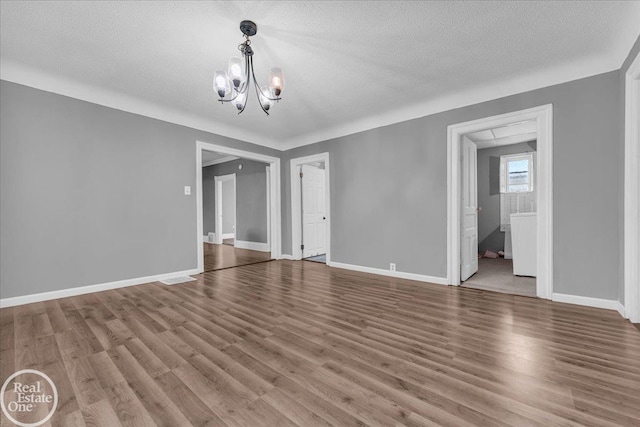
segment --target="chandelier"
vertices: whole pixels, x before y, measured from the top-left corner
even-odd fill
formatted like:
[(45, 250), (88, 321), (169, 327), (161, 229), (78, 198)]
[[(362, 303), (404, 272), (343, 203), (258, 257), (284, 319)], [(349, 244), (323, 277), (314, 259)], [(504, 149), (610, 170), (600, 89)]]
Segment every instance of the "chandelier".
[(242, 58), (233, 56), (229, 62), (228, 73), (223, 70), (216, 70), (214, 76), (214, 90), (218, 93), (220, 103), (229, 102), (237, 108), (239, 115), (243, 112), (245, 108), (250, 87), (253, 82), (259, 104), (264, 112), (269, 116), (269, 111), (273, 104), (281, 99), (280, 95), (284, 87), (284, 81), (282, 70), (277, 67), (272, 68), (269, 74), (269, 86), (259, 86), (255, 76), (253, 64), (253, 51), (249, 38), (257, 33), (257, 26), (253, 21), (245, 20), (240, 23), (240, 29), (246, 40), (237, 47), (242, 54)]

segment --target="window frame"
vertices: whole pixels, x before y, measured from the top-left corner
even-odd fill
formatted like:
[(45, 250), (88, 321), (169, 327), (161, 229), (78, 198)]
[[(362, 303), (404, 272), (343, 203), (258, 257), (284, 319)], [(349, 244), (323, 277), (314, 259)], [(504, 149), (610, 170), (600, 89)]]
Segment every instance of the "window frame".
[[(534, 172), (535, 168), (534, 161), (534, 152), (525, 152), (516, 154), (502, 155), (500, 157), (500, 168), (499, 172), (500, 190), (500, 194), (507, 194), (530, 193), (535, 191), (534, 184)], [(528, 190), (522, 191), (509, 191), (508, 178), (508, 166), (510, 162), (521, 161), (523, 160), (528, 161), (528, 172), (529, 176), (528, 183)]]

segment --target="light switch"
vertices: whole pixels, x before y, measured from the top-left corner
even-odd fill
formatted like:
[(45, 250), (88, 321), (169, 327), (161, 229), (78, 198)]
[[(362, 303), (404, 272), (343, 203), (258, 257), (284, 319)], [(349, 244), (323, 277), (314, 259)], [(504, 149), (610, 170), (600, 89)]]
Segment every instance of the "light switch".
[(187, 195), (191, 195), (191, 187), (189, 186), (185, 186), (184, 189), (184, 194)]

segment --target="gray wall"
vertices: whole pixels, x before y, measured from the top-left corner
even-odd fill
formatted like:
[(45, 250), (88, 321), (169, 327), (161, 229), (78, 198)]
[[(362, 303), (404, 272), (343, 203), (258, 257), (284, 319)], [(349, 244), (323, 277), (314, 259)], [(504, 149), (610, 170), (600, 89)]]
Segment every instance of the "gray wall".
[[(266, 163), (244, 159), (238, 159), (233, 161), (203, 168), (203, 189), (207, 189), (203, 196), (205, 234), (209, 232), (215, 232), (215, 192), (214, 177), (236, 173), (236, 240), (267, 243), (267, 212), (266, 175)], [(237, 168), (240, 164), (244, 165), (242, 169)]]
[[(196, 141), (199, 140), (278, 157), (281, 152), (205, 132), (2, 81), (0, 87), (0, 294), (5, 298), (192, 269), (197, 267), (197, 243), (195, 185), (196, 169)], [(192, 196), (183, 195), (186, 184), (192, 186)]]
[(477, 150), (477, 184), (478, 206), (483, 208), (478, 215), (478, 247), (480, 253), (488, 249), (495, 252), (504, 249), (504, 239), (505, 233), (500, 231), (500, 156), (505, 155), (536, 151), (536, 142), (521, 143)]
[(615, 71), (437, 114), (286, 151), (283, 156), (283, 253), (291, 253), (291, 229), (288, 161), (292, 158), (329, 151), (331, 164), (331, 261), (387, 269), (390, 262), (396, 262), (398, 271), (442, 277), (446, 277), (447, 171), (447, 126), (453, 124), (551, 103), (554, 109), (553, 125), (554, 135), (554, 213), (554, 292), (617, 300), (621, 278), (620, 259), (621, 255), (622, 187), (620, 179), (622, 141), (620, 124), (620, 72)]
[[(625, 99), (626, 73), (629, 69), (633, 61), (640, 51), (640, 36), (630, 51), (620, 70), (620, 92), (619, 109), (621, 113), (619, 119), (620, 134), (622, 139), (622, 143), (624, 148), (625, 124)], [(624, 305), (624, 257), (620, 256), (619, 266), (621, 281), (620, 279), (618, 294), (618, 300)], [(619, 254), (624, 254), (624, 223), (621, 221), (619, 232), (623, 237), (620, 241), (619, 246)], [(621, 186), (624, 186), (624, 167), (621, 167), (618, 172), (618, 179)], [(621, 165), (624, 165), (624, 149), (623, 147), (620, 153), (620, 159)], [(624, 198), (620, 202), (619, 209), (624, 210)]]

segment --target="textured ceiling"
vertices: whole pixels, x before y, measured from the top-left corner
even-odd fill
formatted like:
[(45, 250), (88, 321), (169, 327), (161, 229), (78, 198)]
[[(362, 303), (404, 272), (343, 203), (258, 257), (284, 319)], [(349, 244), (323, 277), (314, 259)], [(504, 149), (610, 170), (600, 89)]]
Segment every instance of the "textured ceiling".
[[(289, 148), (411, 118), (619, 68), (640, 32), (640, 1), (612, 2), (406, 2), (400, 1), (354, 2), (106, 2), (5, 2), (1, 2), (1, 78), (8, 80), (276, 148)], [(269, 67), (282, 66), (287, 84), (282, 99), (267, 118), (258, 106), (255, 97), (250, 97), (246, 111), (238, 117), (232, 106), (218, 104), (212, 89), (213, 71), (225, 67), (243, 38), (237, 27), (242, 19), (253, 19), (258, 25), (258, 33), (252, 40), (257, 77), (265, 85)]]

